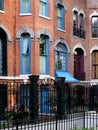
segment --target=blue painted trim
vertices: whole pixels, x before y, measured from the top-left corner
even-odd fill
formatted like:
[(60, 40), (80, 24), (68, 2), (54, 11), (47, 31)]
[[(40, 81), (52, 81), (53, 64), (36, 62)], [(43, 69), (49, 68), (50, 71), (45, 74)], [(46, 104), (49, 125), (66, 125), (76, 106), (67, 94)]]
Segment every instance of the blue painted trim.
[(62, 27), (60, 28), (64, 30), (65, 26), (64, 27), (65, 21), (64, 17), (65, 11), (63, 5), (62, 7), (62, 11), (61, 9), (62, 15), (61, 13), (62, 17), (62, 26), (61, 24)]
[(30, 92), (29, 85), (28, 87), (26, 83), (25, 85), (20, 86), (20, 104), (22, 105), (23, 104), (27, 107), (29, 108), (30, 104), (29, 105)]
[(66, 71), (68, 71), (68, 53), (66, 53)]
[(49, 14), (49, 5), (48, 0), (46, 0), (46, 15), (48, 18)]
[(46, 74), (49, 74), (49, 38), (46, 38)]
[(23, 37), (21, 35), (20, 42), (20, 73), (22, 74), (23, 73), (22, 66), (22, 61), (23, 63), (22, 58), (22, 49)]
[(44, 87), (43, 85), (41, 89), (40, 87), (40, 112), (43, 113), (50, 113), (50, 105), (45, 103), (47, 102), (47, 98), (48, 99), (50, 94), (50, 90), (49, 86), (44, 85)]

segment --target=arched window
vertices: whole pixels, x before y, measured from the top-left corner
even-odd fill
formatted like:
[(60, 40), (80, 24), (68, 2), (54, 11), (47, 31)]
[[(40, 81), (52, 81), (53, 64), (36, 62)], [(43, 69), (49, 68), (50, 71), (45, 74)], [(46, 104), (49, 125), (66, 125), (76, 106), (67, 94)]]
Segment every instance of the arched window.
[(21, 43), (20, 47), (21, 57), (21, 63), (20, 61), (21, 65), (20, 63), (21, 68), (20, 66), (21, 72), (20, 70), (21, 74), (29, 74), (30, 72), (30, 35), (28, 34), (23, 33), (21, 36)]
[(45, 35), (41, 35), (40, 40), (40, 74), (49, 74), (49, 57), (48, 59), (49, 53), (49, 37), (48, 37)]
[(60, 71), (66, 71), (67, 69), (67, 62), (68, 64), (67, 60), (68, 60), (67, 54), (67, 50), (66, 46), (62, 43), (58, 43), (56, 46), (55, 51), (55, 70)]

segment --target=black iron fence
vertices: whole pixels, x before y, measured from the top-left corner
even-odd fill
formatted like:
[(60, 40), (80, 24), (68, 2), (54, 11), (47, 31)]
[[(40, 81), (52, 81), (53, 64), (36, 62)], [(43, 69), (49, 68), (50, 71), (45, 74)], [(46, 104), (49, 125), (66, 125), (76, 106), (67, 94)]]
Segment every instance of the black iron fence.
[(4, 120), (0, 121), (0, 129), (3, 130), (97, 130), (98, 128), (98, 114), (96, 112), (92, 111), (88, 112), (83, 112), (79, 113), (69, 114), (64, 118), (63, 116), (63, 119), (60, 119), (57, 117), (52, 118), (52, 120), (47, 119), (47, 118), (43, 120), (41, 121), (43, 122), (39, 122), (37, 119), (32, 121), (33, 120), (22, 120), (20, 123), (20, 120), (16, 120), (14, 123), (14, 125), (12, 121), (10, 121)]
[(0, 81), (0, 129), (4, 129), (17, 130), (25, 129), (30, 130), (36, 129), (37, 130), (83, 130), (97, 130), (98, 122), (98, 116), (97, 112), (98, 108), (98, 90), (97, 85), (95, 85), (91, 86), (90, 83), (64, 83), (65, 78), (57, 78), (55, 82), (53, 79), (40, 79), (40, 81), (38, 76), (31, 76), (30, 78), (30, 82), (24, 83), (26, 82), (16, 81)]

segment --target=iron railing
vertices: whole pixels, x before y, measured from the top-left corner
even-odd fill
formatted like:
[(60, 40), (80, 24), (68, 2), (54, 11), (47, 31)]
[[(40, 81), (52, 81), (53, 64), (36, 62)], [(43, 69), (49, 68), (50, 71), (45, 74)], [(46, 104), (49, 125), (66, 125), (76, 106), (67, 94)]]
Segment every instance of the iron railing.
[(38, 80), (38, 79), (39, 78), (34, 76), (31, 82), (23, 83), (25, 82), (17, 81), (6, 81), (0, 82), (0, 129), (3, 130), (21, 130), (19, 129), (26, 130), (24, 129), (31, 130), (62, 130), (76, 130), (84, 128), (88, 128), (88, 130), (97, 130), (98, 123), (97, 104), (98, 96), (97, 90), (98, 90), (96, 85), (91, 86), (90, 83), (64, 83), (64, 78), (62, 81), (62, 78), (56, 81), (49, 79)]
[(73, 35), (78, 37), (81, 38), (85, 39), (86, 38), (86, 34), (85, 30), (81, 29), (82, 28), (78, 28), (74, 26), (73, 27)]

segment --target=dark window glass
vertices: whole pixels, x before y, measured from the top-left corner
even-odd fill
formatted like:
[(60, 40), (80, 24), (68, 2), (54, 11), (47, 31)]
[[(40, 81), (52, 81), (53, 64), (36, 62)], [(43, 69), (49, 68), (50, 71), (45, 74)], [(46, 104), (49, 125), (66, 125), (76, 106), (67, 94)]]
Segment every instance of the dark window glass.
[(98, 17), (97, 16), (93, 16), (95, 17), (92, 17), (92, 37), (98, 37)]
[(4, 7), (3, 0), (0, 0), (0, 10), (4, 10), (4, 8), (3, 5)]
[(73, 16), (73, 25), (76, 27), (78, 27), (78, 12), (76, 11), (74, 11)]

